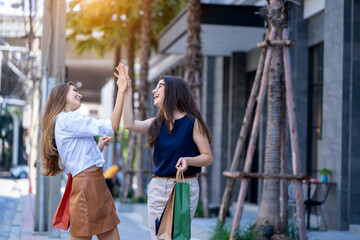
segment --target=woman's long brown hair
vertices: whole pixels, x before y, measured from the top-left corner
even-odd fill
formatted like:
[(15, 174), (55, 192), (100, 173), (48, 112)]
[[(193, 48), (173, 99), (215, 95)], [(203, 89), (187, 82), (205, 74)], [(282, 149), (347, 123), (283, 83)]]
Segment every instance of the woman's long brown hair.
[(43, 168), (42, 174), (46, 176), (53, 176), (58, 174), (64, 170), (60, 166), (60, 159), (58, 151), (56, 146), (54, 133), (55, 127), (55, 123), (57, 115), (61, 112), (65, 110), (67, 94), (70, 88), (70, 85), (75, 85), (71, 82), (57, 85), (51, 91), (48, 99), (46, 103), (45, 110), (42, 119), (42, 130), (40, 146), (41, 148), (42, 170)]
[(171, 133), (170, 128), (171, 125), (174, 121), (174, 112), (177, 108), (177, 110), (191, 116), (198, 120), (200, 127), (200, 133), (205, 134), (207, 137), (210, 144), (212, 140), (212, 137), (210, 132), (202, 117), (199, 109), (195, 101), (188, 85), (183, 79), (179, 77), (167, 76), (160, 77), (165, 81), (165, 92), (162, 104), (156, 118), (154, 120), (150, 126), (148, 135), (147, 139), (149, 148), (152, 148), (156, 144), (156, 140), (160, 134), (161, 127), (164, 120), (168, 132)]

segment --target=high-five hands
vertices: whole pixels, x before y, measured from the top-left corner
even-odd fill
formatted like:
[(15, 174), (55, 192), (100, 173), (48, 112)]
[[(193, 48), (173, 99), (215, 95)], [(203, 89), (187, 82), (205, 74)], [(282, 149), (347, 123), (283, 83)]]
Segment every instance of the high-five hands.
[(124, 91), (129, 87), (131, 87), (131, 80), (129, 76), (128, 75), (128, 71), (125, 66), (124, 64), (120, 63), (119, 64), (116, 68), (116, 69), (118, 73), (114, 72), (114, 76), (117, 77), (117, 85), (119, 89), (119, 90)]

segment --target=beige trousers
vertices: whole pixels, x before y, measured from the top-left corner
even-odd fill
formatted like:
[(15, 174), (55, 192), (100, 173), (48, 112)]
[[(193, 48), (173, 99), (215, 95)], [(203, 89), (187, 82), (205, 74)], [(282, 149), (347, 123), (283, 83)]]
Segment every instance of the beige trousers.
[[(155, 233), (155, 221), (157, 218), (160, 220), (161, 215), (168, 200), (172, 190), (175, 183), (175, 179), (157, 178), (153, 178), (150, 182), (148, 186), (148, 220), (151, 237), (152, 240), (157, 240)], [(199, 186), (197, 177), (192, 178), (185, 178), (185, 182), (189, 183), (190, 187), (190, 211), (191, 221), (193, 217), (194, 217), (198, 202), (199, 196)]]

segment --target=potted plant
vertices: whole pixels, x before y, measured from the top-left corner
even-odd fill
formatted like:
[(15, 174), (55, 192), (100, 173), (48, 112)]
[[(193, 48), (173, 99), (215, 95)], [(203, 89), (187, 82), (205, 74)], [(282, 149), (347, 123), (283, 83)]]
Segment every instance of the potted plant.
[(328, 182), (328, 176), (330, 175), (331, 171), (329, 169), (325, 168), (321, 169), (319, 173), (321, 177), (320, 180), (322, 182)]

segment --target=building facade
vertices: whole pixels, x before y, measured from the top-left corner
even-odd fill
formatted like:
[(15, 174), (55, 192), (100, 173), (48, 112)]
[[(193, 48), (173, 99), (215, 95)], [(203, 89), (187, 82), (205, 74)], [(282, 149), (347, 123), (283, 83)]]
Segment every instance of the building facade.
[[(326, 1), (322, 0), (303, 0), (300, 6), (292, 6), (290, 24), (290, 38), (297, 42), (291, 49), (291, 61), (300, 149), (301, 170), (314, 178), (319, 178), (319, 171), (325, 167), (331, 170), (330, 181), (336, 184), (331, 189), (324, 207), (325, 217), (330, 228), (335, 229), (359, 231), (360, 221), (360, 207), (356, 204), (360, 199), (360, 190), (355, 185), (360, 182), (359, 172), (360, 168), (360, 152), (356, 146), (360, 139), (359, 117), (360, 113), (359, 95), (360, 77), (358, 70), (360, 66), (360, 31), (356, 31), (360, 18), (360, 2), (353, 0)], [(228, 5), (202, 4), (202, 31), (201, 35), (203, 60), (202, 65), (202, 113), (214, 136), (212, 147), (215, 162), (209, 167), (210, 175), (208, 181), (210, 202), (215, 205), (220, 203), (227, 179), (221, 173), (229, 170), (243, 119), (246, 106), (254, 78), (260, 53), (255, 44), (262, 41), (266, 30), (263, 19), (254, 13), (259, 11), (257, 5), (263, 5), (262, 1), (235, 1)], [(159, 36), (159, 54), (152, 57), (149, 78), (151, 86), (155, 86), (160, 76), (165, 74), (184, 76), (184, 71), (186, 40), (186, 24), (187, 14), (185, 10), (175, 18)], [(258, 141), (252, 168), (252, 172), (263, 172), (266, 126), (266, 106), (261, 121)], [(252, 179), (248, 189), (247, 202), (259, 204), (261, 200), (261, 181)], [(240, 182), (238, 179), (235, 189), (233, 201), (237, 198)], [(151, 111), (154, 116), (156, 111), (152, 106)], [(253, 6), (242, 5), (251, 3)]]

